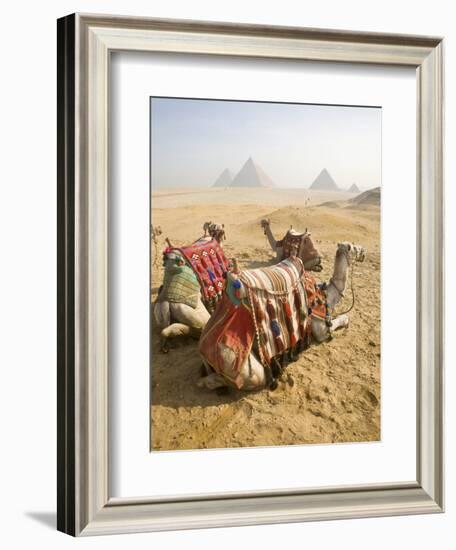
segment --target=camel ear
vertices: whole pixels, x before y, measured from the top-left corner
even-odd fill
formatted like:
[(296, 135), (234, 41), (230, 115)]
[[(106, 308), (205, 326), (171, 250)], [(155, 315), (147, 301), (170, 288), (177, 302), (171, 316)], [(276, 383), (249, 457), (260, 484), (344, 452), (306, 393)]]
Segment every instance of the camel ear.
[(353, 246), (349, 243), (347, 243), (348, 252), (349, 251), (351, 251), (351, 246)]

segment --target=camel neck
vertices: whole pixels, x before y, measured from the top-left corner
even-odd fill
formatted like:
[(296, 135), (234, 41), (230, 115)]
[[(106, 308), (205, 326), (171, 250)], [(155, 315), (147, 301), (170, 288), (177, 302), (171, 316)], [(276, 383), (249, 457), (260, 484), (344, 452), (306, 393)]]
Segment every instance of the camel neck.
[(345, 289), (347, 277), (348, 264), (348, 260), (345, 254), (342, 253), (336, 254), (334, 265), (334, 269), (327, 292), (328, 305), (331, 307), (335, 307), (340, 301), (342, 299), (342, 295)]
[(275, 249), (276, 247), (276, 241), (273, 235), (269, 224), (265, 228), (265, 233), (270, 244), (271, 248)]

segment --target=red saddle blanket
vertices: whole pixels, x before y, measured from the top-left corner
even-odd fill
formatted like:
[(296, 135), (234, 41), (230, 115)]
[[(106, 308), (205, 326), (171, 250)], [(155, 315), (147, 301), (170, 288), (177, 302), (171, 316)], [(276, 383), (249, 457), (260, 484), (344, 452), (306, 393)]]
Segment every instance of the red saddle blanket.
[(200, 283), (203, 301), (209, 311), (213, 311), (216, 304), (222, 296), (225, 283), (224, 274), (228, 271), (229, 263), (220, 245), (217, 240), (201, 238), (190, 245), (178, 249), (185, 258), (195, 273)]
[(238, 388), (242, 388), (242, 381), (239, 373), (242, 366), (247, 359), (253, 345), (255, 336), (255, 329), (251, 313), (243, 304), (237, 306), (232, 303), (229, 297), (225, 294), (219, 302), (216, 309), (204, 329), (199, 342), (199, 351), (209, 365), (217, 372), (229, 380)]
[(310, 311), (311, 316), (322, 320), (326, 320), (326, 297), (324, 291), (318, 286), (314, 277), (307, 272), (305, 272), (305, 287), (308, 307)]

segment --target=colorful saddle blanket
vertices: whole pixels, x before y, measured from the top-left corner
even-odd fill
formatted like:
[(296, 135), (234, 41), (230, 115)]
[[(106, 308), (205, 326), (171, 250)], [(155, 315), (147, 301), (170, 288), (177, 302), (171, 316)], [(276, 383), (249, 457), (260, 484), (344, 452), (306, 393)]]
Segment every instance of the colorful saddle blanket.
[(242, 304), (238, 305), (233, 304), (228, 295), (224, 294), (202, 332), (199, 343), (199, 351), (206, 361), (215, 371), (223, 376), (238, 388), (242, 388), (242, 380), (239, 373), (242, 366), (248, 358), (255, 338), (255, 328), (252, 316), (249, 308)]
[(298, 257), (301, 246), (302, 241), (305, 234), (297, 234), (290, 229), (282, 240), (277, 242), (277, 246), (282, 247), (283, 249), (283, 260), (291, 256), (293, 251)]
[(291, 257), (271, 267), (241, 271), (239, 279), (246, 291), (247, 298), (255, 326), (260, 359), (263, 364), (270, 364), (272, 358), (291, 348), (300, 340), (304, 340), (309, 329), (307, 299), (305, 287), (305, 271), (301, 260), (295, 257)]
[(177, 249), (185, 258), (193, 270), (200, 284), (203, 301), (208, 310), (212, 312), (222, 296), (225, 284), (225, 275), (229, 268), (229, 263), (220, 245), (217, 240), (201, 238), (188, 246)]
[(173, 303), (183, 303), (193, 308), (197, 307), (200, 290), (200, 285), (191, 267), (187, 265), (169, 267), (165, 270), (163, 284), (158, 297), (158, 301), (167, 301)]
[(297, 256), (302, 259), (305, 264), (310, 261), (318, 258), (319, 254), (315, 248), (307, 232), (302, 233), (298, 233), (292, 229), (289, 229), (282, 240), (277, 242), (277, 246), (282, 247), (283, 251), (282, 259), (285, 259), (295, 254)]
[(307, 272), (305, 272), (305, 286), (308, 306), (311, 316), (325, 321), (328, 314), (326, 299), (326, 296), (323, 290), (318, 286), (314, 277)]

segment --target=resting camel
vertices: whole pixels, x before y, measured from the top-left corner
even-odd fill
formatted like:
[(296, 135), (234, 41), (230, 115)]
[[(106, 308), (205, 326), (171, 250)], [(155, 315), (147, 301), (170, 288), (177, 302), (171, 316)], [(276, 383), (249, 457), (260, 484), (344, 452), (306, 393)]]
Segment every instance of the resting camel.
[[(201, 335), (199, 348), (207, 374), (198, 381), (198, 386), (213, 389), (230, 386), (245, 390), (255, 390), (269, 385), (270, 389), (277, 387), (273, 369), (281, 367), (279, 360), (287, 357), (295, 361), (296, 354), (309, 344), (310, 336), (318, 343), (328, 340), (338, 328), (347, 327), (349, 322), (348, 315), (344, 314), (332, 318), (331, 314), (343, 296), (347, 279), (347, 270), (353, 261), (364, 262), (365, 252), (362, 247), (347, 242), (337, 244), (333, 274), (328, 283), (323, 285), (324, 293), (316, 286), (314, 278), (304, 272), (301, 260), (293, 256), (272, 267), (255, 269), (237, 274), (235, 270), (228, 274), (225, 295)], [(268, 273), (271, 281), (279, 281), (279, 285), (267, 287)], [(323, 307), (323, 315), (316, 312)], [(285, 289), (283, 281), (289, 282)], [(269, 333), (265, 335), (264, 326)], [(261, 309), (261, 303), (267, 304)], [(256, 288), (255, 281), (260, 281)], [(320, 296), (324, 297), (322, 304)]]
[(298, 250), (297, 255), (303, 262), (305, 269), (311, 271), (322, 271), (320, 254), (315, 248), (311, 238), (311, 234), (306, 229), (304, 233), (299, 233), (290, 228), (283, 239), (279, 241), (275, 239), (272, 233), (269, 219), (261, 219), (261, 225), (271, 247), (276, 254), (277, 260), (280, 261), (290, 256), (293, 247), (297, 246)]
[(206, 222), (203, 227), (205, 235), (187, 247), (173, 247), (167, 238), (169, 246), (163, 253), (164, 279), (156, 300), (153, 305), (153, 311), (154, 317), (160, 331), (161, 351), (169, 352), (169, 340), (181, 336), (189, 336), (198, 338), (210, 317), (209, 311), (213, 309), (223, 290), (225, 275), (228, 269), (228, 262), (221, 247), (221, 242), (225, 237), (224, 225), (211, 222)]
[(204, 238), (213, 238), (218, 241), (221, 246), (222, 244), (222, 240), (226, 239), (224, 224), (220, 224), (212, 222), (213, 221), (208, 221), (203, 224)]
[(157, 252), (158, 246), (158, 238), (162, 233), (162, 231), (161, 226), (153, 226), (152, 224), (151, 229), (151, 236), (152, 242), (154, 245), (155, 250), (156, 251), (152, 250), (153, 260), (153, 265), (156, 265), (158, 260), (158, 256)]

